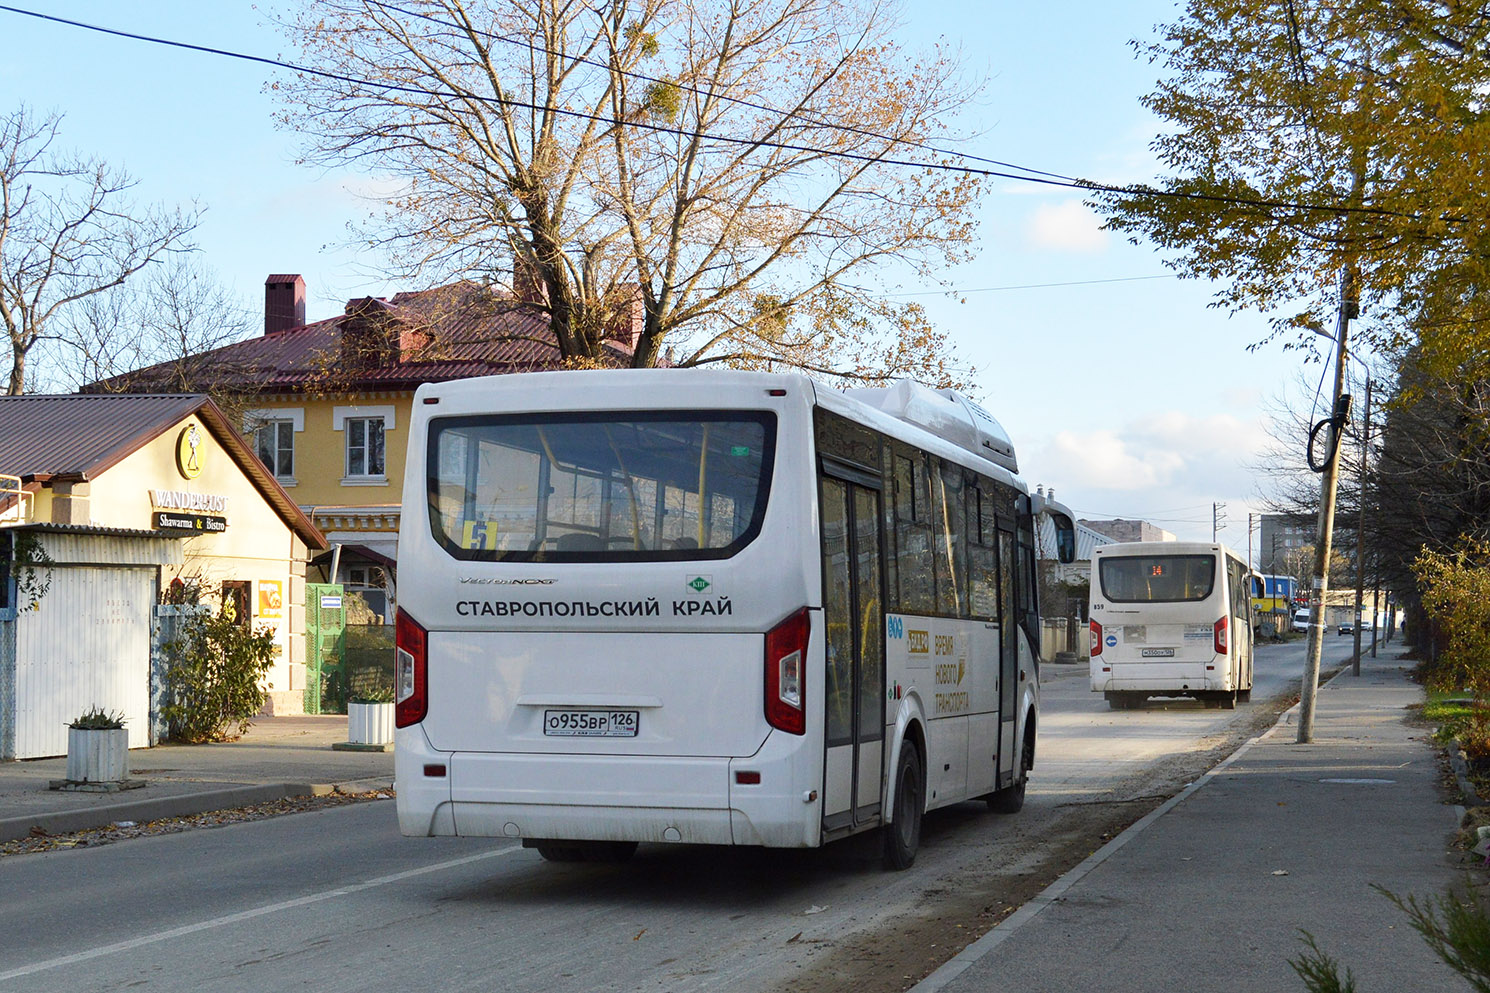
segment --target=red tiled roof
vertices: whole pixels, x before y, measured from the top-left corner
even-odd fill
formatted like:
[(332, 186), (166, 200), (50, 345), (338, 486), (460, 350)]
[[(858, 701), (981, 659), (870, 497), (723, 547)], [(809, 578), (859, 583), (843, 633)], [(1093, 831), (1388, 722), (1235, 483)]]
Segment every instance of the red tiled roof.
[[(299, 392), (316, 387), (336, 391), (388, 388), (411, 389), (421, 383), (485, 375), (557, 368), (561, 358), (543, 312), (470, 281), (422, 291), (397, 293), (390, 299), (364, 298), (348, 301), (346, 314), (230, 344), (192, 358), (189, 364), (205, 371), (205, 379), (217, 388), (245, 388), (260, 393)], [(153, 373), (179, 370), (174, 363), (148, 368), (90, 385), (87, 392), (101, 392), (124, 387), (136, 390), (153, 388), (164, 377)], [(348, 333), (383, 347), (350, 359), (345, 347)], [(607, 356), (617, 365), (629, 365), (630, 343), (607, 342)]]

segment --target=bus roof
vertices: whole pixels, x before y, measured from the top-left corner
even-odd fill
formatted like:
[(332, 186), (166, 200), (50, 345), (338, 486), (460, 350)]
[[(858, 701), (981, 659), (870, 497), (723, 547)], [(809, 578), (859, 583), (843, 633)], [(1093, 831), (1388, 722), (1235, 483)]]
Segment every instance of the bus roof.
[[(905, 379), (887, 388), (835, 390), (803, 374), (699, 369), (627, 369), (623, 370), (567, 370), (518, 373), (425, 384), (416, 392), (416, 405), (428, 398), (493, 398), (502, 394), (527, 393), (521, 408), (527, 410), (568, 409), (562, 390), (586, 399), (575, 408), (613, 407), (596, 388), (655, 395), (658, 389), (693, 388), (706, 384), (711, 395), (727, 396), (730, 390), (756, 392), (767, 389), (781, 389), (808, 397), (809, 401), (884, 433), (1029, 492), (1018, 476), (1013, 444), (997, 421), (979, 406), (952, 391), (935, 391)], [(530, 399), (533, 390), (542, 389), (544, 400), (554, 400), (554, 406), (533, 407)]]
[(1147, 541), (1142, 542), (1120, 542), (1098, 546), (1092, 550), (1094, 557), (1098, 555), (1106, 557), (1156, 555), (1164, 554), (1175, 555), (1215, 552), (1241, 561), (1241, 556), (1227, 546), (1218, 542)]

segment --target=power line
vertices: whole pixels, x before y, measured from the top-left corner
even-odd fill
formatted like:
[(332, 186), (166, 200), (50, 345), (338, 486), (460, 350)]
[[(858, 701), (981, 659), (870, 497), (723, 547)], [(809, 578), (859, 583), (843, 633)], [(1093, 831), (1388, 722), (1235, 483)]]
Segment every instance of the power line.
[(1212, 203), (1231, 206), (1387, 217), (1418, 220), (1420, 215), (1373, 207), (1345, 205), (1320, 205), (1159, 189), (1141, 184), (1122, 186), (1061, 177), (1054, 174), (1025, 175), (946, 163), (930, 163), (749, 138), (741, 138), (687, 130), (636, 120), (618, 120), (562, 107), (543, 105), (513, 99), (377, 82), (272, 58), (114, 29), (21, 8), (0, 4), (0, 11), (12, 13), (111, 36), (264, 65), (382, 91), (468, 100), (500, 107), (549, 112), (556, 115), (609, 125), (722, 143), (805, 153), (856, 162), (1010, 180), (1095, 193)]
[(587, 65), (643, 82), (668, 85), (693, 94), (784, 117), (802, 120), (817, 127), (869, 137), (939, 154), (1075, 183), (1081, 181), (1077, 178), (1022, 166), (1017, 164), (923, 143), (898, 139), (852, 125), (824, 120), (816, 115), (806, 115), (797, 111), (784, 111), (776, 107), (629, 70), (618, 69), (605, 62), (581, 57), (572, 57), (539, 44), (532, 39), (514, 38), (454, 22), (379, 0), (369, 0), (378, 7), (459, 31), (467, 31), (488, 39), (552, 56), (564, 57), (577, 64)]
[(1178, 278), (1174, 273), (1144, 276), (1105, 278), (1101, 279), (1030, 284), (1011, 285), (968, 289), (951, 289), (943, 291), (922, 291), (882, 294), (887, 297), (961, 295), (975, 293), (1090, 285), (1135, 281)]

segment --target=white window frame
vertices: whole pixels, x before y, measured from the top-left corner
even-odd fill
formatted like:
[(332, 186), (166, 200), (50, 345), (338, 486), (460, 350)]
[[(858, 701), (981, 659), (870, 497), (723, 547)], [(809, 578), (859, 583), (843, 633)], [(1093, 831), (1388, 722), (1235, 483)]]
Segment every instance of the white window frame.
[[(252, 436), (252, 448), (257, 456), (258, 450), (258, 431), (271, 423), (290, 422), (294, 435), (304, 431), (305, 413), (303, 406), (292, 408), (261, 408), (245, 411), (243, 417), (243, 433)], [(298, 479), (294, 474), (282, 475), (275, 471), (277, 466), (269, 466), (279, 484), (286, 486), (298, 485)], [(292, 436), (292, 462), (298, 459), (298, 446)]]
[[(333, 430), (344, 432), (343, 451), (344, 476), (341, 481), (342, 485), (354, 486), (361, 485), (387, 485), (387, 434), (396, 427), (395, 408), (391, 405), (348, 405), (333, 407)], [(380, 473), (352, 473), (350, 464), (349, 439), (346, 423), (350, 420), (381, 420), (384, 437), (384, 471)]]

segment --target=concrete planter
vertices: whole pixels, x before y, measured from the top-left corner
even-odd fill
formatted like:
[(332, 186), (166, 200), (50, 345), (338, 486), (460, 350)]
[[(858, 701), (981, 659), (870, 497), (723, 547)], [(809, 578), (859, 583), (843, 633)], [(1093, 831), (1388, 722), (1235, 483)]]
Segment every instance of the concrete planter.
[(394, 703), (348, 703), (348, 740), (349, 744), (380, 746), (390, 744), (394, 741)]
[(69, 727), (68, 732), (68, 746), (66, 770), (67, 781), (77, 783), (123, 783), (128, 776), (128, 730), (123, 728), (113, 729), (83, 729)]

